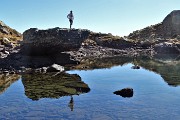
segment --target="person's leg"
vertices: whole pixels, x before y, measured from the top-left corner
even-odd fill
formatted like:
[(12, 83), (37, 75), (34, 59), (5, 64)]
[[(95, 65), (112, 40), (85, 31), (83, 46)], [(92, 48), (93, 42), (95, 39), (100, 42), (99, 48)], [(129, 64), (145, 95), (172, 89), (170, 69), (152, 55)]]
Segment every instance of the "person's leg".
[(69, 22), (70, 20), (70, 30), (73, 23), (73, 20), (70, 19)]
[(71, 28), (71, 19), (69, 19), (70, 25), (70, 30)]

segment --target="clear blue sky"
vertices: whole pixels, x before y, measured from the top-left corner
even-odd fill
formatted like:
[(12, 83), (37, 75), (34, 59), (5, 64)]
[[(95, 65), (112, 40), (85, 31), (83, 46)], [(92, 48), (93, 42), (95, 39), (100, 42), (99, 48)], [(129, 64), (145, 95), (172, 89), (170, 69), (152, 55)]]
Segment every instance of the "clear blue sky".
[(167, 14), (168, 14), (173, 10), (180, 10), (180, 0), (1, 0), (0, 5), (1, 3), (0, 12), (0, 20), (4, 21), (6, 24), (22, 33), (27, 29), (36, 27), (40, 29), (44, 29), (56, 27), (69, 28), (69, 22), (66, 17), (70, 10), (72, 10), (75, 17), (74, 21), (73, 28), (77, 28), (88, 29), (92, 31), (106, 33), (111, 33), (114, 35), (124, 36), (136, 30), (161, 22)]

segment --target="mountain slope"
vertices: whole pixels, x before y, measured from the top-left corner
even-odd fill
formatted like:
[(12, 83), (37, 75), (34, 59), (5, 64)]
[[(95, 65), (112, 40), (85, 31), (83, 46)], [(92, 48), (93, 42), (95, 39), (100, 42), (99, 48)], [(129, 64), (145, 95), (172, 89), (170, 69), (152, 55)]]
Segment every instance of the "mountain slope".
[(161, 23), (154, 25), (149, 26), (143, 29), (134, 31), (134, 32), (129, 34), (128, 38), (134, 40), (138, 41), (153, 40), (151, 41), (156, 40), (173, 40), (171, 39), (175, 40), (180, 41), (180, 10), (175, 10), (173, 11), (165, 17), (165, 18)]
[(11, 28), (4, 23), (5, 22), (0, 21), (0, 40), (2, 45), (6, 40), (7, 43), (7, 41), (15, 44), (18, 42), (16, 41), (22, 40), (22, 34), (18, 32), (14, 29)]

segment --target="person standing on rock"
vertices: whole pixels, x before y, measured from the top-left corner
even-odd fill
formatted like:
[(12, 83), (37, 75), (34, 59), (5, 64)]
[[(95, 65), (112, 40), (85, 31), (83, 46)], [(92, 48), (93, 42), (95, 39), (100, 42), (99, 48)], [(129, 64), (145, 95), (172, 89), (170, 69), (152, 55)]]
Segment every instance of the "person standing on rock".
[(70, 12), (67, 16), (68, 20), (69, 18), (70, 26), (70, 30), (73, 23), (74, 18), (73, 13), (71, 10)]

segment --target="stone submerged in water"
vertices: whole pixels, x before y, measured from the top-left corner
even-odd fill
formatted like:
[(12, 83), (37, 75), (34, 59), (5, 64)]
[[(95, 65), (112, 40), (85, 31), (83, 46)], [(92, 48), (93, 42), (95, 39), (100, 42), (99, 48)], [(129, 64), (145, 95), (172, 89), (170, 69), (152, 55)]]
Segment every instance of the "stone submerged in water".
[(133, 97), (133, 93), (134, 93), (132, 88), (125, 88), (121, 90), (119, 90), (114, 92), (114, 94), (119, 95), (123, 97)]

